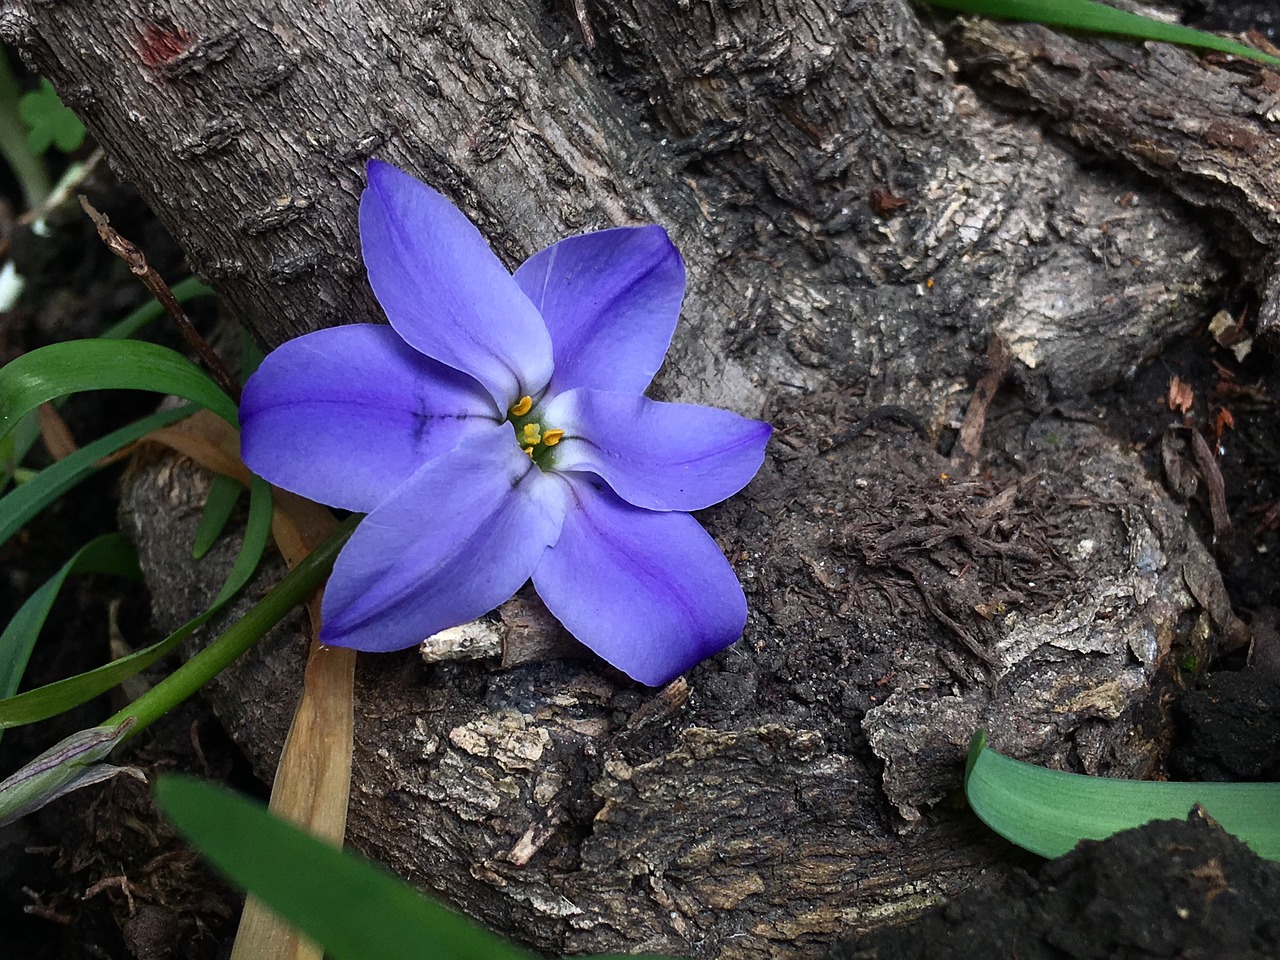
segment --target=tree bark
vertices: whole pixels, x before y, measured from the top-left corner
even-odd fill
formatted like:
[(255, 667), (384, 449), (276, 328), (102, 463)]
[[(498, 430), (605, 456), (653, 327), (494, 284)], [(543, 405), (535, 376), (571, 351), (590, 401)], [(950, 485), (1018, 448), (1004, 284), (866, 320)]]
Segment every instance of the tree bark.
[[(689, 296), (658, 394), (770, 418), (777, 431), (765, 469), (744, 494), (702, 515), (742, 577), (752, 611), (744, 640), (657, 693), (628, 684), (587, 656), (503, 668), (491, 662), (425, 665), (412, 654), (361, 658), (350, 842), (506, 934), (547, 952), (637, 950), (715, 957), (809, 956), (834, 937), (896, 920), (981, 878), (1003, 850), (954, 803), (969, 733), (987, 725), (998, 748), (1041, 762), (1115, 776), (1158, 773), (1167, 724), (1159, 694), (1184, 652), (1207, 653), (1235, 624), (1214, 563), (1177, 504), (1145, 476), (1136, 456), (1073, 412), (1207, 316), (1238, 263), (1265, 285), (1276, 208), (1251, 232), (1248, 204), (1270, 205), (1274, 183), (1212, 191), (1213, 169), (1157, 159), (1184, 148), (1189, 130), (1151, 120), (1149, 84), (1177, 79), (1180, 117), (1251, 108), (1272, 74), (1164, 48), (1052, 40), (1020, 28), (961, 26), (955, 50), (966, 68), (1062, 115), (1061, 132), (1125, 160), (1102, 168), (1025, 113), (981, 98), (959, 76), (935, 30), (904, 0), (725, 0), (587, 5), (600, 46), (585, 50), (569, 8), (525, 0), (468, 3), (121, 2), (107, 19), (88, 1), (0, 5), (0, 34), (49, 77), (243, 323), (268, 345), (328, 324), (379, 318), (360, 265), (355, 214), (365, 158), (378, 155), (416, 173), (457, 200), (510, 264), (568, 233), (625, 223), (662, 222), (689, 263)], [(154, 589), (160, 626), (187, 616), (218, 581), (212, 564), (192, 571), (181, 546), (200, 502), (199, 472), (169, 462), (138, 473), (124, 507)], [(268, 777), (300, 684), (303, 644), (286, 632), (234, 668), (214, 694), (228, 728)], [(1198, 135), (1206, 164), (1239, 158), (1236, 130), (1262, 121), (1233, 115)], [(1234, 212), (1223, 237), (1187, 201)], [(1104, 89), (1115, 110), (1085, 109)], [(1019, 396), (991, 397), (1010, 378)]]

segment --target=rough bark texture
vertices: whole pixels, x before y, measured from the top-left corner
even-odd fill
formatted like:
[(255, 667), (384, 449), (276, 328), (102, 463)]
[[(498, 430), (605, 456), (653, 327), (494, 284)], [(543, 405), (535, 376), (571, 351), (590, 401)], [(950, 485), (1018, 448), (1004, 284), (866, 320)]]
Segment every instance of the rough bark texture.
[[(377, 317), (358, 259), (355, 213), (365, 157), (376, 154), (415, 172), (453, 196), (511, 262), (572, 231), (649, 220), (667, 225), (691, 269), (683, 323), (657, 390), (664, 396), (727, 406), (774, 421), (777, 436), (762, 474), (743, 495), (703, 515), (745, 582), (752, 614), (743, 641), (660, 692), (637, 689), (585, 657), (499, 669), (493, 663), (425, 665), (412, 654), (366, 658), (360, 666), (351, 842), (507, 934), (548, 952), (631, 949), (722, 957), (810, 956), (836, 936), (903, 918), (982, 877), (1001, 849), (953, 804), (968, 733), (987, 724), (1001, 750), (1056, 765), (1121, 776), (1157, 773), (1166, 726), (1160, 695), (1184, 652), (1205, 653), (1233, 623), (1214, 563), (1172, 501), (1144, 476), (1135, 456), (1071, 411), (1213, 312), (1232, 268), (1198, 213), (1129, 164), (1100, 167), (1026, 117), (981, 99), (957, 77), (940, 41), (905, 0), (625, 2), (590, 9), (602, 42), (594, 54), (581, 48), (569, 10), (526, 0), (484, 4), (122, 2), (108, 19), (93, 2), (9, 2), (0, 5), (0, 31), (51, 78), (243, 322), (268, 344), (329, 323)], [(1077, 96), (1067, 133), (1114, 152), (1195, 202), (1230, 211), (1262, 264), (1277, 211), (1249, 220), (1275, 186), (1239, 163), (1238, 117), (1199, 131), (1202, 156), (1238, 172), (1235, 190), (1216, 195), (1180, 160), (1188, 131), (1151, 118), (1150, 90), (1177, 79), (1188, 117), (1220, 109), (1218, 89), (1251, 103), (1271, 75), (1178, 52), (1072, 41), (1068, 67), (1027, 54), (1027, 33), (989, 26), (960, 32), (966, 66), (1052, 104)], [(218, 581), (183, 561), (203, 482), (190, 467), (167, 461), (137, 475), (124, 510), (153, 583), (160, 627), (187, 616)], [(301, 673), (301, 640), (282, 634), (235, 669), (215, 694), (227, 727), (269, 777)], [(992, 342), (1006, 345), (1022, 398), (987, 408), (1000, 368), (971, 405)], [(1115, 101), (1089, 124), (1085, 102), (1102, 90)]]
[(1126, 44), (1088, 44), (1036, 26), (998, 27), (986, 21), (960, 21), (951, 35), (962, 69), (997, 87), (1011, 98), (1046, 114), (1053, 126), (1074, 140), (1154, 176), (1192, 204), (1221, 212), (1226, 219), (1223, 237), (1241, 257), (1264, 293), (1258, 321), (1261, 330), (1274, 338), (1280, 319), (1280, 286), (1276, 285), (1276, 260), (1280, 239), (1280, 140), (1274, 133), (1280, 114), (1280, 74), (1220, 58), (1220, 70), (1188, 69), (1193, 54), (1169, 46), (1141, 50)]
[[(977, 883), (1000, 849), (949, 804), (929, 809), (957, 789), (966, 739), (976, 725), (998, 729), (1005, 748), (1063, 766), (1134, 776), (1155, 772), (1164, 728), (1157, 675), (1189, 651), (1202, 656), (1215, 630), (1208, 609), (1225, 616), (1215, 566), (1174, 509), (1122, 452), (1093, 429), (1052, 420), (1028, 444), (1016, 430), (1026, 474), (1000, 456), (999, 480), (939, 483), (947, 463), (913, 435), (865, 441), (855, 458), (807, 452), (775, 458), (754, 493), (709, 513), (710, 526), (740, 565), (754, 612), (745, 641), (654, 696), (573, 659), (501, 671), (469, 664), (424, 668), (410, 655), (366, 659), (359, 674), (356, 769), (350, 836), (358, 845), (500, 928), (549, 951), (637, 948), (726, 956), (784, 956), (814, 950), (837, 935), (910, 915), (940, 896)], [(212, 595), (184, 555), (205, 491), (190, 467), (165, 461), (131, 486), (125, 524), (142, 543), (144, 568), (191, 589), (185, 603), (197, 606)], [(280, 691), (297, 689), (305, 643), (289, 634), (234, 667), (218, 697), (224, 716), (268, 777), (293, 705)], [(988, 622), (974, 611), (984, 606), (1009, 608)]]

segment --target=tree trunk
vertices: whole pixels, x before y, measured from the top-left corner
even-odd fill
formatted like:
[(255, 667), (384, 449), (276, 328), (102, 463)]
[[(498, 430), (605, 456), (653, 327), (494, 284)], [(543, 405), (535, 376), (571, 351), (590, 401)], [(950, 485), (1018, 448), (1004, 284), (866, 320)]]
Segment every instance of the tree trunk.
[[(1116, 776), (1158, 773), (1167, 726), (1159, 693), (1185, 652), (1205, 655), (1234, 624), (1216, 567), (1179, 506), (1145, 476), (1137, 456), (1074, 411), (1208, 316), (1238, 263), (1264, 288), (1276, 231), (1275, 178), (1241, 160), (1275, 152), (1262, 97), (1274, 75), (1168, 48), (1067, 40), (1030, 28), (963, 25), (951, 39), (967, 75), (1016, 89), (1018, 110), (983, 99), (960, 78), (934, 28), (907, 0), (727, 0), (586, 4), (599, 45), (588, 51), (568, 5), (506, 0), (480, 5), (378, 0), (118, 3), (109, 18), (95, 2), (5, 2), (0, 32), (48, 76), (245, 325), (268, 345), (328, 324), (379, 318), (360, 263), (355, 213), (366, 157), (379, 156), (415, 173), (455, 199), (511, 264), (566, 234), (618, 224), (662, 222), (690, 267), (683, 320), (656, 392), (771, 419), (776, 438), (762, 473), (744, 494), (702, 515), (743, 579), (752, 611), (744, 640), (657, 693), (623, 681), (587, 655), (504, 668), (492, 662), (425, 665), (413, 654), (361, 658), (350, 842), (506, 934), (547, 952), (637, 950), (715, 957), (807, 956), (835, 936), (900, 919), (981, 878), (1003, 849), (954, 803), (969, 733), (988, 725), (996, 747), (1036, 761)], [(125, 516), (142, 549), (161, 627), (185, 618), (218, 581), (214, 570), (190, 571), (182, 546), (201, 499), (199, 472), (172, 464), (131, 484)], [(300, 684), (303, 642), (283, 634), (238, 665), (215, 692), (226, 725), (268, 777)], [(1101, 166), (1021, 109), (1029, 102), (1062, 119), (1061, 132), (1123, 161)], [(1151, 89), (1182, 90), (1174, 122), (1153, 113)], [(1222, 237), (1186, 201), (1228, 211)], [(991, 398), (1010, 379), (1020, 392)]]

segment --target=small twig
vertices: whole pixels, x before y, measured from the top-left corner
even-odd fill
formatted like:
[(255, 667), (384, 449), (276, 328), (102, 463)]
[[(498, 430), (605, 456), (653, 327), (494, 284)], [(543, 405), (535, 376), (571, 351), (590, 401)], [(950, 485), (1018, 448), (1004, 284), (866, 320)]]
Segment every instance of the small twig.
[(36, 206), (21, 214), (16, 221), (21, 225), (31, 225), (47, 218), (51, 212), (67, 201), (70, 197), (96, 169), (104, 157), (104, 151), (99, 146), (84, 161), (72, 164), (54, 186), (51, 192)]
[(75, 921), (67, 914), (59, 912), (53, 907), (44, 903), (42, 895), (29, 887), (24, 886), (20, 888), (33, 902), (23, 907), (23, 912), (28, 915), (32, 915), (65, 926), (70, 926)]
[(86, 889), (81, 898), (86, 900), (96, 896), (105, 890), (114, 888), (119, 890), (124, 894), (128, 907), (129, 917), (136, 916), (136, 906), (132, 891), (138, 889), (125, 875), (104, 877)]
[(212, 348), (198, 332), (162, 278), (150, 268), (142, 252), (110, 226), (108, 217), (96, 210), (83, 194), (78, 198), (83, 209), (94, 223), (100, 237), (109, 250), (126, 262), (130, 269), (145, 285), (176, 324), (190, 347), (194, 350), (218, 385), (238, 404), (240, 396), (240, 386)]
[(591, 23), (585, 0), (572, 0), (573, 7), (583, 41), (588, 51), (594, 51), (597, 44), (596, 36)]
[(985, 429), (987, 414), (991, 403), (1008, 373), (1010, 365), (1010, 356), (1002, 340), (994, 334), (989, 340), (984, 374), (979, 380), (963, 420), (959, 435), (959, 443), (962, 453), (975, 461), (981, 452), (982, 437)]

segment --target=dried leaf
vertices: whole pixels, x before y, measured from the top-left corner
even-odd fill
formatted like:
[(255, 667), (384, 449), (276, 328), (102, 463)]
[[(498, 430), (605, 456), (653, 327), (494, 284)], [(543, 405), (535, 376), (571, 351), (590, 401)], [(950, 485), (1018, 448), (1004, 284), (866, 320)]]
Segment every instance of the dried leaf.
[[(234, 478), (247, 486), (251, 475), (239, 457), (239, 433), (222, 419), (202, 410), (181, 422), (149, 433), (143, 439), (163, 444), (185, 455), (210, 470)], [(276, 508), (273, 520), (273, 536), (287, 565), (292, 567), (328, 536), (338, 525), (327, 508), (282, 490), (273, 489), (273, 500)]]
[(1215, 440), (1219, 444), (1226, 429), (1234, 429), (1235, 425), (1233, 415), (1225, 408), (1219, 408), (1215, 420), (1214, 428)]
[(1170, 378), (1167, 402), (1170, 410), (1185, 414), (1189, 412), (1194, 402), (1194, 392), (1190, 386), (1175, 375)]
[(1199, 473), (1194, 463), (1187, 455), (1188, 451), (1180, 436), (1180, 428), (1169, 428), (1161, 438), (1161, 457), (1165, 478), (1171, 491), (1180, 499), (1189, 499), (1196, 493), (1199, 483)]

